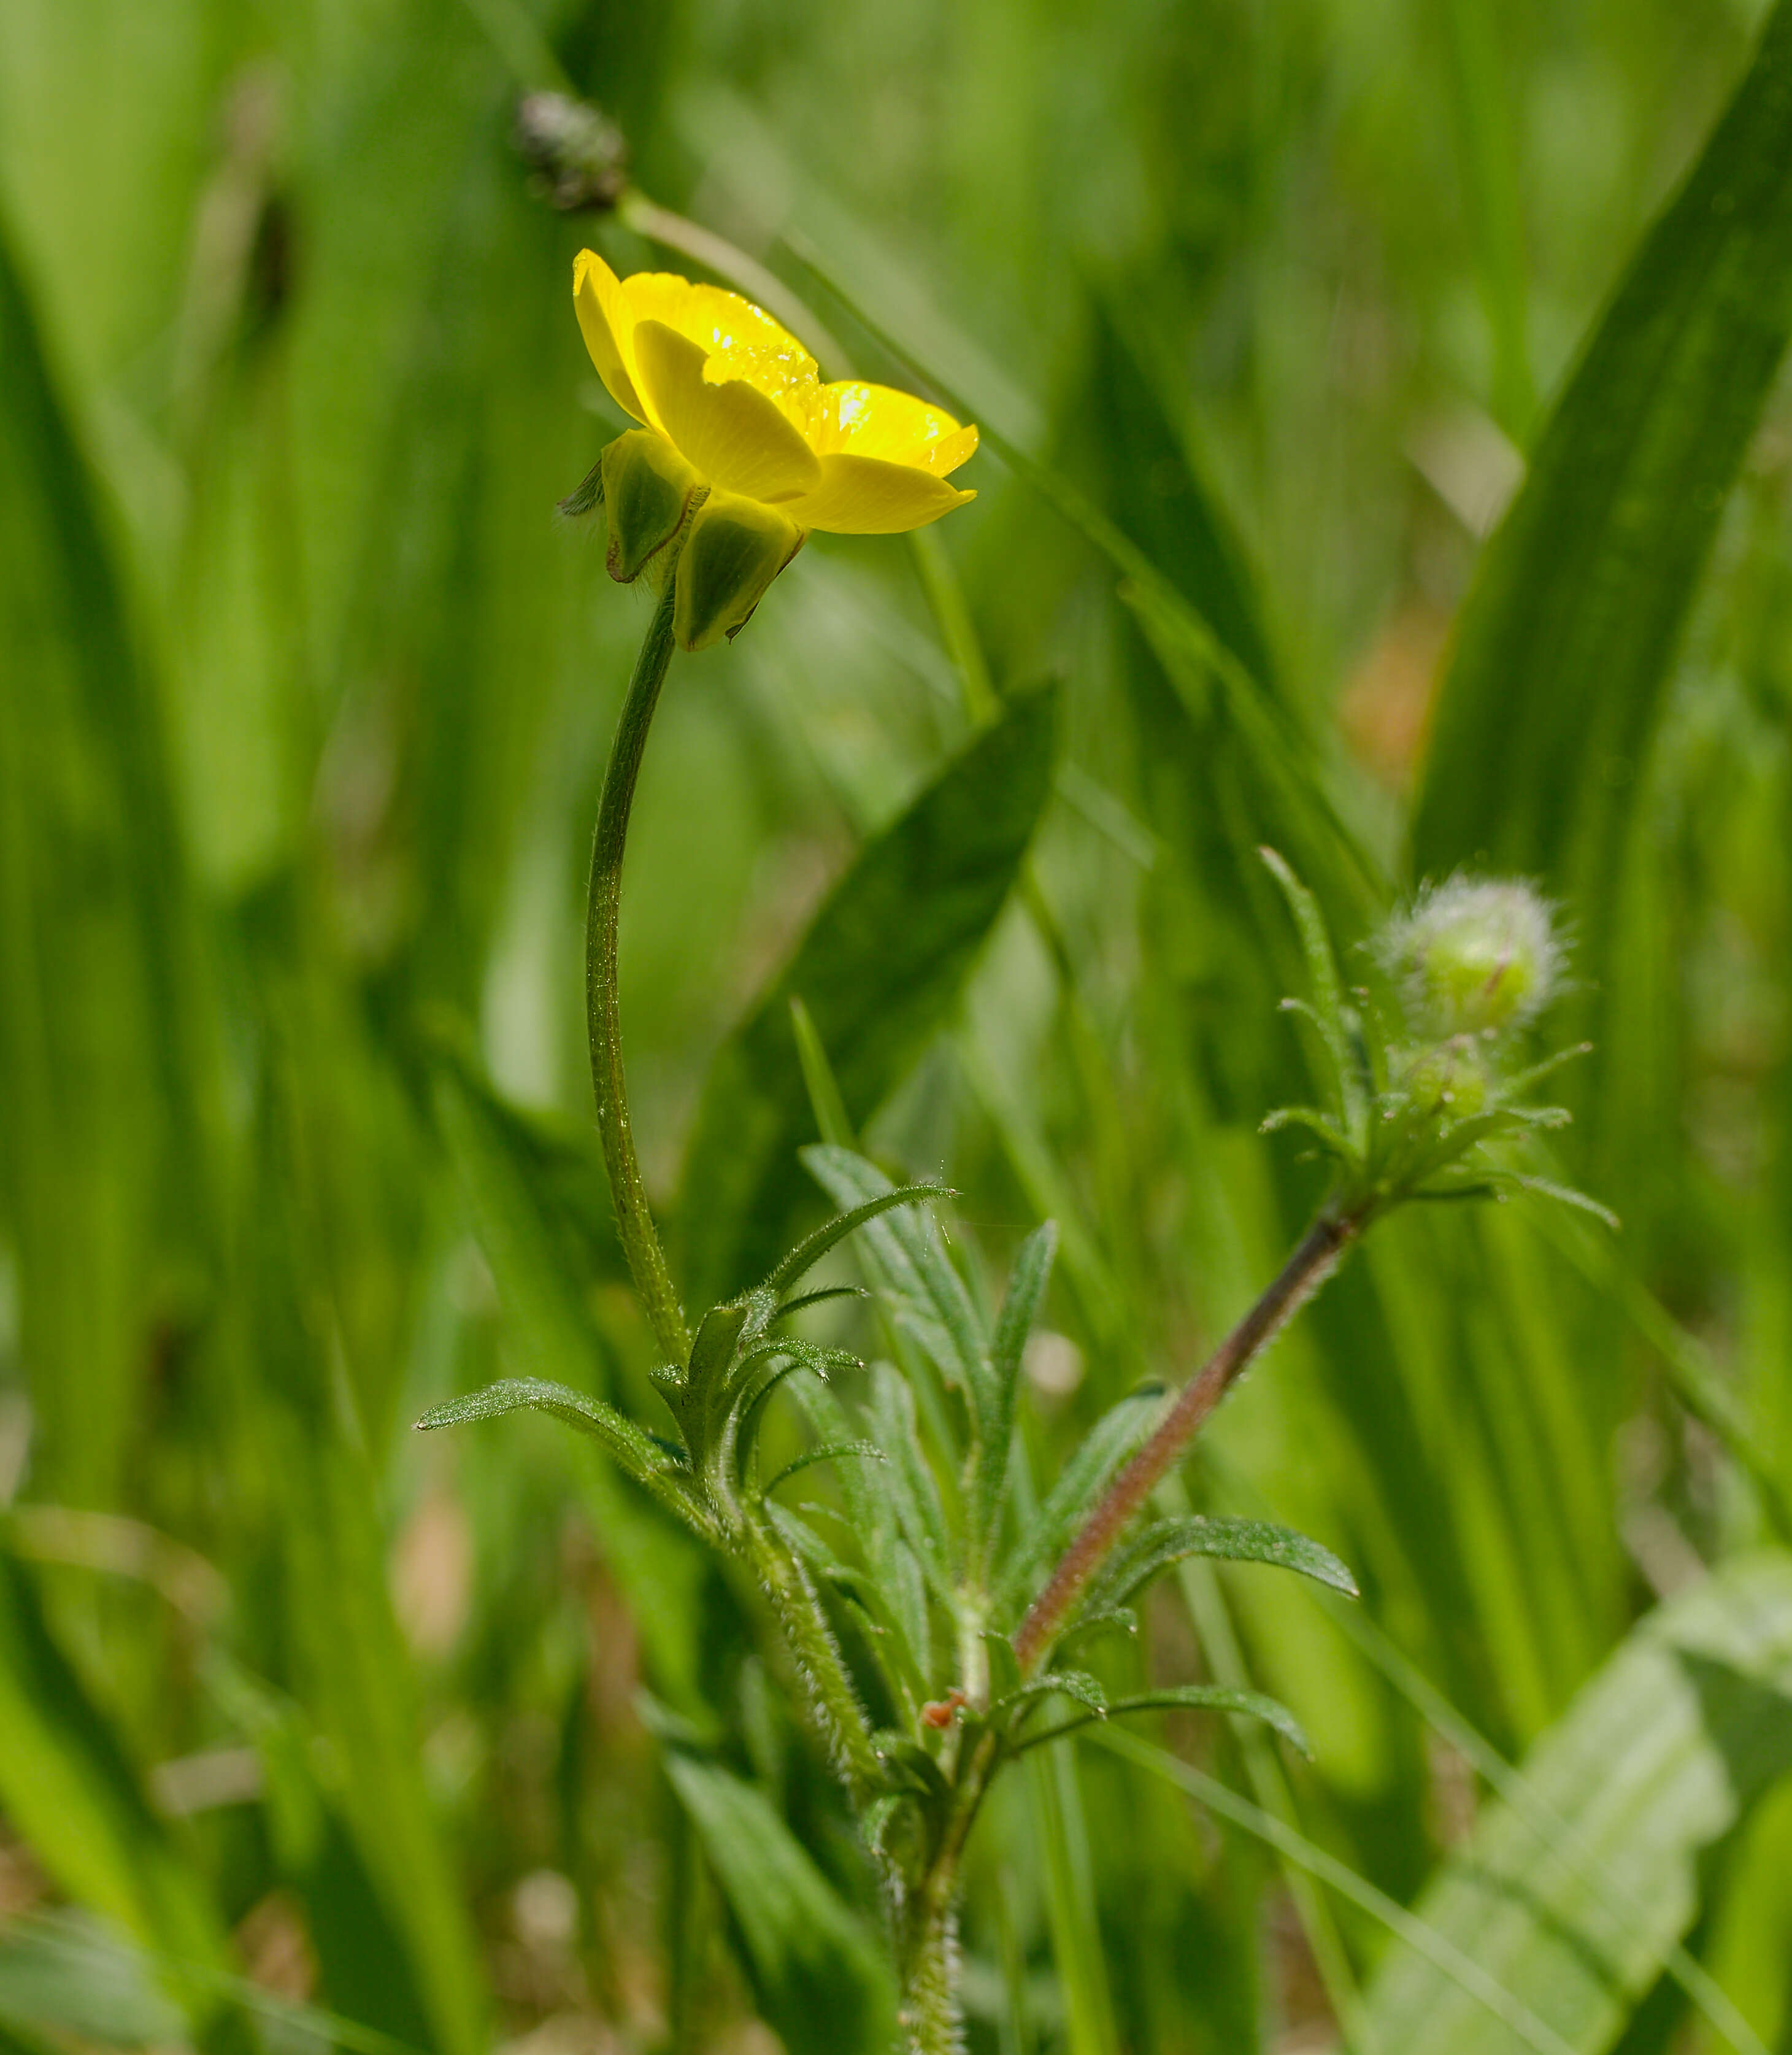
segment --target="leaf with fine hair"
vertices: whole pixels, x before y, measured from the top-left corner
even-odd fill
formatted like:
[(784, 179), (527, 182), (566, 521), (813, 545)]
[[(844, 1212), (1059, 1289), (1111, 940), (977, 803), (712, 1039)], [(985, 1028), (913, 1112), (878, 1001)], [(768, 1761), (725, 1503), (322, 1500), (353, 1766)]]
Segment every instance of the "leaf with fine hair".
[(788, 1255), (766, 1280), (766, 1289), (779, 1294), (799, 1279), (827, 1252), (868, 1222), (896, 1207), (932, 1198), (951, 1197), (949, 1189), (938, 1185), (921, 1183), (884, 1189), (825, 1224)]
[[(904, 1534), (902, 1481), (893, 1462), (847, 1464), (837, 1473), (850, 1523), (872, 1582), (888, 1607), (901, 1645), (900, 1662), (906, 1682), (924, 1687), (931, 1662), (931, 1638), (928, 1603), (928, 1582), (917, 1554)], [(851, 1440), (854, 1422), (836, 1395), (824, 1386), (807, 1382), (795, 1388), (796, 1402), (824, 1444)]]
[(1144, 1711), (1183, 1709), (1219, 1710), (1257, 1719), (1279, 1731), (1304, 1757), (1313, 1760), (1313, 1750), (1304, 1730), (1288, 1709), (1273, 1698), (1258, 1692), (1215, 1685), (1194, 1685), (1164, 1687), (1109, 1702), (1103, 1714), (1089, 1713), (1066, 1721), (1056, 1726), (1025, 1736), (1009, 1752), (1015, 1756), (1085, 1728), (1097, 1718), (1113, 1718)]
[(1265, 846), (1258, 854), (1286, 898), (1299, 937), (1311, 990), (1311, 1003), (1294, 1002), (1294, 1008), (1311, 1019), (1317, 1029), (1333, 1068), (1342, 1129), (1358, 1153), (1362, 1148), (1365, 1108), (1361, 1081), (1352, 1044), (1344, 996), (1331, 940), (1317, 902), (1277, 851)]
[(1046, 1673), (1026, 1681), (993, 1702), (992, 1714), (1021, 1712), (1049, 1696), (1066, 1695), (1086, 1708), (1092, 1717), (1105, 1718), (1110, 1707), (1104, 1689), (1097, 1678), (1086, 1672), (1065, 1670)]
[[(991, 1411), (993, 1376), (980, 1322), (963, 1280), (945, 1252), (935, 1223), (927, 1215), (915, 1210), (868, 1222), (864, 1240), (873, 1259), (875, 1279), (885, 1287), (898, 1323), (916, 1339), (948, 1383), (959, 1386), (980, 1416)], [(839, 1204), (863, 1204), (891, 1190), (890, 1181), (869, 1161), (847, 1150), (819, 1144), (801, 1151), (804, 1166)]]
[(1235, 1562), (1254, 1562), (1293, 1570), (1353, 1598), (1360, 1595), (1356, 1582), (1347, 1566), (1321, 1544), (1288, 1528), (1256, 1520), (1196, 1514), (1155, 1522), (1117, 1552), (1089, 1588), (1083, 1610), (1096, 1614), (1126, 1603), (1164, 1570), (1191, 1557), (1202, 1556)]
[(943, 1601), (951, 1600), (952, 1540), (937, 1481), (922, 1452), (913, 1392), (907, 1379), (893, 1365), (880, 1362), (872, 1367), (870, 1420), (876, 1440), (888, 1458), (889, 1491), (903, 1535), (922, 1564), (930, 1584)]
[(884, 1453), (874, 1442), (862, 1440), (817, 1445), (790, 1461), (760, 1488), (760, 1496), (767, 1496), (790, 1478), (818, 1465), (847, 1457), (873, 1462), (885, 1461)]
[(492, 1419), (521, 1409), (544, 1412), (597, 1440), (625, 1472), (682, 1517), (707, 1532), (707, 1523), (689, 1484), (689, 1474), (679, 1456), (605, 1402), (557, 1383), (531, 1377), (502, 1379), (475, 1392), (431, 1409), (414, 1424), (419, 1432)]

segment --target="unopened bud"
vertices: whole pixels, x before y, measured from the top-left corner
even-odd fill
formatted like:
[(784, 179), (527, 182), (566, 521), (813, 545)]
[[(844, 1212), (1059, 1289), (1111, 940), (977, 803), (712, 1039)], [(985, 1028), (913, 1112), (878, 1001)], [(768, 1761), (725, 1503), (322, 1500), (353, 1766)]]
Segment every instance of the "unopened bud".
[(1375, 947), (1383, 966), (1400, 989), (1415, 1034), (1437, 1040), (1519, 1028), (1536, 1018), (1558, 986), (1564, 954), (1549, 902), (1522, 881), (1456, 878), (1423, 891), (1410, 910), (1390, 921)]

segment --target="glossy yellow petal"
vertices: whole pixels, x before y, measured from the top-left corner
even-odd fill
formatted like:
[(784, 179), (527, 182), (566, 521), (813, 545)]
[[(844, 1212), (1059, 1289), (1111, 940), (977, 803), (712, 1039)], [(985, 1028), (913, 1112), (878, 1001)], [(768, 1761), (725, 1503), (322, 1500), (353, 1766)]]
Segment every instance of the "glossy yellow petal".
[(731, 378), (743, 381), (773, 400), (805, 440), (809, 440), (820, 408), (821, 389), (817, 365), (805, 349), (773, 318), (738, 294), (668, 274), (638, 274), (622, 283), (636, 321), (660, 321), (702, 349), (709, 363), (707, 378), (714, 385)]
[(814, 444), (820, 454), (846, 453), (911, 465), (943, 476), (967, 460), (978, 446), (978, 430), (973, 426), (962, 428), (951, 416), (907, 392), (861, 381), (833, 382), (822, 389), (820, 419)]
[(778, 321), (742, 296), (717, 286), (691, 282), (672, 273), (638, 273), (620, 282), (634, 320), (660, 320), (711, 353), (741, 348), (773, 355), (783, 355), (815, 372), (814, 360)]
[(585, 249), (575, 259), (573, 284), (576, 313), (588, 351), (603, 383), (617, 403), (636, 420), (647, 424), (649, 420), (631, 373), (629, 344), (635, 318), (625, 300), (622, 285), (600, 255)]
[(782, 510), (803, 528), (847, 534), (891, 534), (904, 532), (927, 524), (975, 497), (975, 492), (959, 490), (930, 471), (910, 464), (848, 453), (833, 453), (820, 459), (821, 480), (815, 488)]
[[(774, 400), (754, 384), (726, 375), (726, 364), (665, 322), (648, 318), (638, 321), (632, 337), (634, 366), (641, 391), (670, 440), (709, 483), (774, 505), (796, 499), (817, 484), (821, 468), (804, 437)], [(708, 374), (723, 372), (720, 383)]]

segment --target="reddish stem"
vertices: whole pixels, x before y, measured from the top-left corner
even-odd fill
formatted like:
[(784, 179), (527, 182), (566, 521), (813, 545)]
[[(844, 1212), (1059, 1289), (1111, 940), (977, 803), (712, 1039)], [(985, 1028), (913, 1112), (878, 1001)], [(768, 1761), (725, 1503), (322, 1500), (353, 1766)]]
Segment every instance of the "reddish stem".
[(1276, 1278), (1177, 1398), (1156, 1430), (1117, 1477), (1066, 1551), (1027, 1613), (1012, 1643), (1023, 1674), (1031, 1671), (1050, 1646), (1077, 1599), (1164, 1477), (1172, 1469), (1230, 1387), (1331, 1273), (1362, 1225), (1358, 1217), (1320, 1215)]

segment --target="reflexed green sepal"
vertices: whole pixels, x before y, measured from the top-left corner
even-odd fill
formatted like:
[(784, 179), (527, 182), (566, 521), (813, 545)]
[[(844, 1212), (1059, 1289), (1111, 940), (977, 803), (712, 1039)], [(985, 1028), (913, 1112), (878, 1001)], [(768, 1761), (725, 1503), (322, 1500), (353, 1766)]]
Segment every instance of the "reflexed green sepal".
[(713, 491), (698, 511), (678, 563), (674, 617), (675, 634), (680, 647), (688, 651), (703, 649), (743, 627), (770, 584), (794, 556), (804, 539), (804, 531), (772, 507), (732, 494)]
[(632, 583), (678, 534), (704, 494), (702, 479), (665, 438), (644, 428), (624, 432), (604, 450), (601, 461), (602, 495), (608, 521), (608, 570), (616, 581)]

